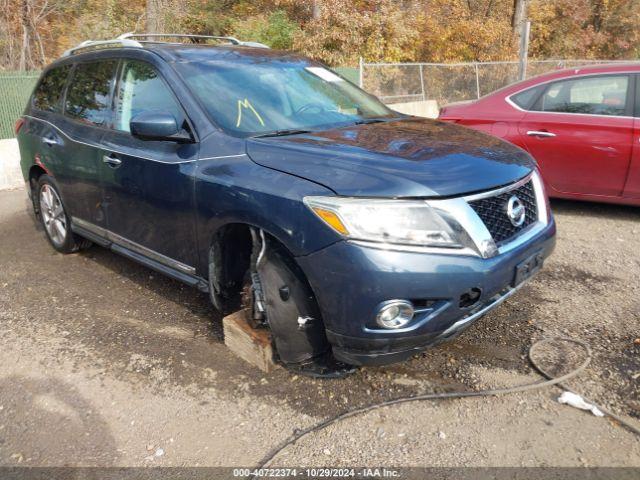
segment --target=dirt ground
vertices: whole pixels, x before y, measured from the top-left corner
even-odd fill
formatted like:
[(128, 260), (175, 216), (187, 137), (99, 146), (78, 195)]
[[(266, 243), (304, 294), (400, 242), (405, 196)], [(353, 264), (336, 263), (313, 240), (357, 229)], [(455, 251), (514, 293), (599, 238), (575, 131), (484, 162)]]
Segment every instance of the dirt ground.
[[(50, 247), (28, 211), (25, 191), (0, 192), (0, 465), (77, 466), (252, 466), (293, 431), (355, 406), (416, 393), (497, 387), (538, 380), (525, 355), (532, 342), (549, 335), (566, 335), (586, 340), (594, 351), (593, 364), (570, 385), (640, 425), (640, 208), (553, 201), (558, 227), (558, 246), (541, 273), (533, 282), (454, 341), (418, 355), (407, 363), (381, 368), (364, 368), (346, 380), (326, 381), (298, 377), (279, 369), (266, 376), (233, 355), (223, 344), (220, 316), (210, 306), (206, 296), (97, 246), (79, 254), (61, 256)], [(556, 402), (561, 390), (556, 388), (495, 398), (410, 403), (382, 409), (346, 420), (299, 442), (276, 457), (275, 465), (434, 466), (640, 466), (640, 439), (612, 422)], [(579, 360), (569, 355), (559, 358), (566, 369)]]

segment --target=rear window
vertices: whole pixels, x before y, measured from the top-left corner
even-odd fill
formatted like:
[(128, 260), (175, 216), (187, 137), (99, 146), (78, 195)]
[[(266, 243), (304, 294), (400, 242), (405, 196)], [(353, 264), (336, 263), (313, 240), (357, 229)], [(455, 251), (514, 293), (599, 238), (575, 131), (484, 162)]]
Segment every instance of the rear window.
[(66, 95), (65, 108), (65, 114), (87, 124), (99, 126), (105, 125), (109, 118), (111, 89), (117, 64), (117, 60), (108, 60), (99, 62), (79, 64), (76, 68)]
[(59, 111), (60, 107), (60, 103), (70, 69), (71, 65), (67, 65), (55, 68), (48, 71), (43, 77), (35, 91), (33, 97), (33, 105), (36, 109), (53, 112)]

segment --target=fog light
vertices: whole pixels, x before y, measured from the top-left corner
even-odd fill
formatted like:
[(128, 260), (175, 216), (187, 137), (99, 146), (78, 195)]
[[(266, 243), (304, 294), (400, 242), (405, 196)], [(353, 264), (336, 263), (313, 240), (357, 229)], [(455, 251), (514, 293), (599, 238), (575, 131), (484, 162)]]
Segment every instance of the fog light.
[(414, 310), (413, 306), (410, 302), (403, 300), (391, 300), (381, 305), (376, 316), (376, 320), (377, 324), (384, 328), (391, 329), (397, 329), (403, 327), (411, 321), (414, 315)]

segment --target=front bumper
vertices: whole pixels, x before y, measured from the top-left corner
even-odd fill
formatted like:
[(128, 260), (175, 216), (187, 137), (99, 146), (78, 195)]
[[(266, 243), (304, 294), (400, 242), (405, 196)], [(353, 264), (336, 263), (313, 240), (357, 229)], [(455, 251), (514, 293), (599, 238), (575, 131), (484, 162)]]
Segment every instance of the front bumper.
[[(338, 359), (356, 365), (381, 365), (401, 361), (431, 345), (453, 337), (514, 293), (520, 286), (513, 288), (516, 266), (532, 255), (539, 254), (543, 259), (550, 255), (555, 245), (555, 222), (551, 219), (548, 225), (534, 237), (508, 252), (486, 259), (477, 256), (390, 251), (359, 245), (346, 241), (341, 241), (315, 253), (297, 259), (315, 292), (324, 320), (328, 338)], [(381, 302), (392, 299), (406, 299), (423, 308), (406, 327), (395, 330), (384, 330), (374, 324), (376, 309)], [(460, 306), (460, 296), (474, 288), (481, 289), (481, 296), (471, 307)]]

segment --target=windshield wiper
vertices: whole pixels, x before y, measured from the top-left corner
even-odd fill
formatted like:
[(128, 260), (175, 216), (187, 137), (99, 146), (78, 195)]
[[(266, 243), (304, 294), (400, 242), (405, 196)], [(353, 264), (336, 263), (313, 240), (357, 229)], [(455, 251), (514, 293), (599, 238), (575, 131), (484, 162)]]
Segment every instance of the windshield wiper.
[(312, 130), (296, 129), (280, 129), (282, 130), (277, 130), (270, 132), (253, 136), (253, 138), (271, 137), (284, 136), (290, 135), (308, 133)]

